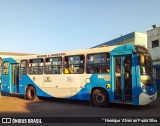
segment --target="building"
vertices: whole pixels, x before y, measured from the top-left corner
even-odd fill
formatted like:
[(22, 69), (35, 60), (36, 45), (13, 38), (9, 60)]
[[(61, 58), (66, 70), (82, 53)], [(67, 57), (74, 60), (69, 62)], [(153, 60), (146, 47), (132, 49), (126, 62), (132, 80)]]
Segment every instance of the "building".
[(153, 75), (157, 83), (157, 87), (159, 91), (160, 89), (160, 27), (156, 26), (158, 25), (153, 25), (153, 29), (147, 31), (148, 43), (148, 48), (152, 58), (153, 64)]
[(121, 36), (117, 38), (104, 43), (100, 44), (96, 46), (93, 47), (97, 47), (100, 46), (104, 46), (108, 45), (106, 46), (117, 45), (130, 44), (141, 45), (147, 48), (147, 33), (145, 32), (146, 33), (137, 32), (133, 32), (125, 35), (121, 35)]

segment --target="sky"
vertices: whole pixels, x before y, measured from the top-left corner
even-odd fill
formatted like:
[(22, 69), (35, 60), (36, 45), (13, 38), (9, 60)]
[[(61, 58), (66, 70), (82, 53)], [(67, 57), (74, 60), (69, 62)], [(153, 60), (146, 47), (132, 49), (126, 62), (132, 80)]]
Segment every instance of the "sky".
[(151, 29), (153, 24), (158, 24), (160, 27), (160, 0), (0, 0), (0, 52), (13, 52), (30, 53), (45, 54), (43, 53), (62, 52), (72, 50), (83, 49), (92, 47), (111, 40), (126, 34), (136, 31), (137, 32), (144, 32)]

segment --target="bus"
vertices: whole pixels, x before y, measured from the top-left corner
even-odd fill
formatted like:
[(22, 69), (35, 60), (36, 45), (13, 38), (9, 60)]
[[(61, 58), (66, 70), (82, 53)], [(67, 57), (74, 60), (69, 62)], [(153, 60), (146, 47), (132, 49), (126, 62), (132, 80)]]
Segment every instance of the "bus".
[(10, 93), (23, 95), (26, 99), (30, 100), (34, 100), (41, 96), (44, 97), (49, 97), (67, 99), (85, 100), (90, 102), (89, 103), (94, 106), (103, 107), (107, 106), (111, 103), (119, 103), (135, 105), (146, 105), (157, 99), (157, 93), (156, 84), (154, 83), (152, 75), (152, 62), (151, 57), (148, 51), (145, 47), (129, 44), (125, 45), (117, 46), (100, 47), (74, 51), (70, 51), (59, 53), (52, 53), (41, 55), (36, 55), (16, 57), (4, 58), (2, 60), (2, 91)]

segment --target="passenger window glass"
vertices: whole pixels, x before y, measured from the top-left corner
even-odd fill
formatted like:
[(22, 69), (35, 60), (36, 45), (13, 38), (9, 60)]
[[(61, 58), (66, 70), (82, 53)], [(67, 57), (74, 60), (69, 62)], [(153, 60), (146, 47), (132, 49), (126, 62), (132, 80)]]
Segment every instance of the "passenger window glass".
[(77, 56), (71, 56), (65, 57), (64, 66), (64, 73), (67, 74), (83, 74), (84, 72), (84, 55), (79, 55)]
[(22, 60), (20, 64), (20, 74), (27, 74), (27, 60)]
[(62, 58), (60, 57), (57, 57), (53, 58), (46, 58), (45, 65), (45, 74), (61, 74), (62, 72)]
[(30, 59), (29, 62), (29, 74), (43, 74), (43, 59)]
[(4, 62), (3, 65), (3, 75), (4, 75), (8, 74), (9, 70), (9, 62)]
[(97, 73), (109, 73), (110, 71), (110, 59), (109, 61), (110, 56), (109, 53), (101, 53), (99, 54), (89, 54), (87, 57), (87, 73), (92, 73), (90, 74)]

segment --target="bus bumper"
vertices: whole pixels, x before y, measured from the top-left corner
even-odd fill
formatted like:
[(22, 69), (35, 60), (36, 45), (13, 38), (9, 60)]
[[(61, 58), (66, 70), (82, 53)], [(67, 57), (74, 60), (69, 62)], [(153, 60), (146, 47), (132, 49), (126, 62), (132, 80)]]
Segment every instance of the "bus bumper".
[(157, 91), (156, 93), (152, 95), (148, 95), (144, 93), (141, 93), (139, 96), (139, 105), (146, 105), (155, 100), (156, 100), (157, 96)]

